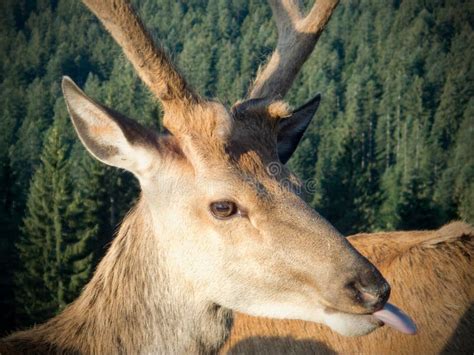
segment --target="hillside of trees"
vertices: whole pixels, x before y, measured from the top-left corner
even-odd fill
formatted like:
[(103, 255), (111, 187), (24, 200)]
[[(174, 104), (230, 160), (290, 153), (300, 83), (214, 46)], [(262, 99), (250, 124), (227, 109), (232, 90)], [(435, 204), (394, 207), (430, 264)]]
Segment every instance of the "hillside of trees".
[[(435, 228), (453, 219), (462, 219), (474, 224), (474, 2), (458, 0), (343, 0), (288, 96), (289, 102), (297, 107), (319, 91), (323, 97), (321, 106), (294, 156), (289, 163), (310, 188), (310, 204), (345, 234), (363, 231)], [(130, 174), (101, 165), (89, 157), (74, 134), (60, 90), (61, 77), (68, 74), (92, 97), (150, 127), (160, 128), (160, 107), (141, 83), (117, 46), (95, 18), (77, 0), (1, 0), (0, 5), (0, 237), (0, 334), (40, 322), (55, 314), (76, 297), (94, 269), (122, 218), (138, 195), (137, 183)], [(140, 0), (134, 2), (146, 24), (171, 54), (194, 87), (202, 94), (229, 103), (243, 97), (258, 66), (274, 48), (276, 33), (269, 6), (260, 0)]]

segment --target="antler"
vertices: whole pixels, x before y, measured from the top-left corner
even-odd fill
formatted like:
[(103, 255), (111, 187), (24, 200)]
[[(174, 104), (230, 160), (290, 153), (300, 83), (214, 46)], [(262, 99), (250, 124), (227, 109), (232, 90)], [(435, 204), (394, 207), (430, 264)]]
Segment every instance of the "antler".
[(255, 81), (248, 94), (248, 98), (271, 98), (284, 97), (290, 88), (298, 72), (313, 50), (317, 42), (339, 1), (340, 0), (317, 0), (306, 17), (302, 13), (302, 7), (299, 0), (269, 0), (276, 23), (278, 31), (278, 39), (276, 48), (267, 64), (259, 70)]
[(150, 89), (162, 102), (166, 109), (169, 105), (182, 103), (187, 104), (199, 101), (199, 96), (193, 92), (167, 56), (163, 49), (156, 45), (128, 1), (122, 0), (83, 0), (89, 9), (100, 19), (103, 24), (123, 50), (127, 57), (134, 67), (140, 77)]

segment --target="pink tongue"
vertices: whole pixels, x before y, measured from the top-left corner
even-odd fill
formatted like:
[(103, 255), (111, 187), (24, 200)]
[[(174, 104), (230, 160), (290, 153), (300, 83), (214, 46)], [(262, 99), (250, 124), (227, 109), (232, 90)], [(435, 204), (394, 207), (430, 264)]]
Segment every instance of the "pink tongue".
[(387, 303), (382, 310), (373, 313), (373, 316), (382, 321), (386, 324), (404, 333), (409, 334), (416, 334), (417, 329), (415, 324), (411, 318), (399, 309), (393, 305), (389, 303)]

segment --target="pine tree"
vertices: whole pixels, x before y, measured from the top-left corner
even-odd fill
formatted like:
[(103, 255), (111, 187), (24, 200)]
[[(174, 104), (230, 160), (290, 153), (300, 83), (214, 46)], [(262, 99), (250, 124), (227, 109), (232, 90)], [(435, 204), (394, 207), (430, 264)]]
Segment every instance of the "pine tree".
[(238, 77), (238, 55), (237, 48), (229, 40), (220, 45), (217, 51), (218, 56), (218, 60), (216, 64), (216, 94), (222, 102), (229, 104), (233, 103), (240, 98), (244, 94), (238, 90), (243, 87), (242, 83), (235, 84), (235, 78)]
[(68, 155), (69, 148), (60, 130), (66, 119), (57, 119), (47, 134), (46, 142), (41, 157), (41, 164), (33, 176), (27, 201), (27, 211), (24, 219), (21, 238), (17, 244), (22, 269), (16, 273), (16, 286), (18, 290), (16, 297), (20, 323), (29, 324), (43, 321), (56, 313), (75, 297), (91, 273), (92, 254), (90, 250), (91, 244), (95, 237), (96, 229), (82, 224), (82, 206), (78, 198), (73, 193)]
[(115, 169), (104, 165), (93, 158), (87, 153), (83, 152), (82, 156), (78, 158), (76, 184), (77, 196), (80, 200), (80, 204), (82, 212), (79, 227), (95, 231), (95, 236), (93, 245), (94, 255), (94, 259), (92, 265), (95, 266), (104, 254), (107, 245), (111, 242), (116, 225), (117, 220), (127, 211), (124, 207), (119, 216), (112, 216), (111, 213), (115, 208), (113, 199), (111, 201), (111, 178)]
[(470, 223), (474, 223), (474, 159), (472, 137), (474, 134), (474, 99), (471, 99), (465, 112), (456, 139), (456, 145), (447, 164), (447, 168), (444, 170), (442, 178), (437, 182), (435, 200), (441, 206), (440, 211), (442, 219), (455, 218), (462, 218)]
[(53, 113), (53, 103), (51, 99), (51, 94), (44, 82), (40, 80), (35, 80), (28, 88), (26, 95), (26, 114), (17, 133), (18, 137), (16, 141), (10, 148), (10, 156), (12, 171), (15, 181), (14, 189), (20, 205), (19, 207), (22, 211), (25, 202), (28, 183), (38, 162), (38, 158), (41, 152), (42, 148), (44, 133), (49, 126)]
[(4, 271), (0, 275), (0, 312), (3, 316), (4, 322), (0, 322), (0, 335), (4, 332), (13, 321), (14, 317), (13, 276), (13, 266), (16, 262), (16, 257), (14, 246), (18, 232), (18, 222), (21, 217), (19, 212), (15, 205), (16, 203), (13, 197), (14, 188), (13, 190), (14, 180), (12, 174), (11, 163), (9, 155), (9, 149), (14, 140), (14, 133), (16, 125), (23, 113), (21, 108), (20, 99), (22, 95), (22, 89), (8, 81), (1, 84), (0, 89), (3, 94), (0, 100), (0, 183), (0, 269)]

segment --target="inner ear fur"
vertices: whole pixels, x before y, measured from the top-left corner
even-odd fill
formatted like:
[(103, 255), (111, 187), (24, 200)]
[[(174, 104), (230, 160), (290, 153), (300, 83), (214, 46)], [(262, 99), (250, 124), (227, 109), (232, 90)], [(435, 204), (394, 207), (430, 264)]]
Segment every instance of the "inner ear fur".
[(151, 162), (152, 156), (157, 145), (157, 135), (152, 131), (145, 128), (135, 121), (119, 113), (96, 102), (90, 98), (68, 77), (63, 77), (62, 88), (69, 113), (77, 134), (85, 147), (95, 158), (107, 164), (128, 170), (136, 174), (140, 174), (141, 170), (146, 169)]

